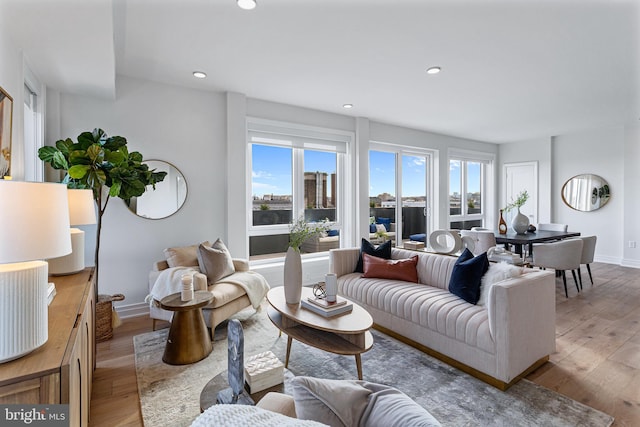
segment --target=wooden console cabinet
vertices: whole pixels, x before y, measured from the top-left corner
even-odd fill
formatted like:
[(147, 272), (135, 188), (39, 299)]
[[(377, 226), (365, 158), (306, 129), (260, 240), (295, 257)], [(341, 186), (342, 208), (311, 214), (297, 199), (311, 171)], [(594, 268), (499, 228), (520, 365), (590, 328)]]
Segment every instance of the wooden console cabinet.
[(74, 275), (50, 277), (49, 280), (55, 283), (57, 294), (49, 306), (48, 331), (48, 340), (43, 346), (23, 357), (0, 365), (0, 404), (69, 404), (69, 418), (71, 427), (88, 425), (93, 372), (95, 356), (95, 286), (94, 269), (88, 268)]

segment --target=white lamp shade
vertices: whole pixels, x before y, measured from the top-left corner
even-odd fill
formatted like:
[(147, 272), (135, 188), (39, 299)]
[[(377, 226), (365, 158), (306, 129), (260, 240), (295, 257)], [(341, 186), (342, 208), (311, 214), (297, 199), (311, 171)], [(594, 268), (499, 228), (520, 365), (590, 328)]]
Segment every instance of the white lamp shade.
[(97, 222), (93, 195), (93, 191), (88, 189), (67, 189), (68, 198), (70, 225), (83, 225), (94, 224)]
[(2, 204), (0, 211), (0, 224), (2, 228), (2, 238), (0, 238), (0, 263), (10, 263), (46, 259), (65, 255), (71, 252), (68, 199), (66, 186), (62, 184), (9, 181), (1, 180), (0, 185), (0, 200)]

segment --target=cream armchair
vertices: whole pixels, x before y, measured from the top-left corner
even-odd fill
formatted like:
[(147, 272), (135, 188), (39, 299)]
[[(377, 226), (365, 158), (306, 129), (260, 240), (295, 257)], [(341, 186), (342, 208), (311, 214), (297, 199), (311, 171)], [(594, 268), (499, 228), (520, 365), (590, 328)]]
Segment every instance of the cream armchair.
[[(262, 275), (250, 270), (248, 261), (243, 259), (232, 259), (235, 272), (218, 280), (214, 283), (209, 283), (208, 276), (199, 271), (197, 256), (193, 259), (197, 250), (197, 246), (177, 248), (180, 256), (172, 257), (165, 249), (165, 254), (174, 266), (173, 271), (180, 274), (187, 272), (193, 274), (194, 290), (207, 290), (213, 294), (213, 301), (202, 310), (207, 325), (211, 330), (211, 337), (213, 341), (215, 327), (239, 311), (252, 306), (257, 309), (270, 287)], [(153, 297), (159, 293), (153, 291), (158, 282), (164, 281), (172, 273), (169, 261), (157, 261), (148, 275), (148, 284), (150, 303), (150, 316), (153, 320), (153, 329), (156, 329), (157, 320), (171, 321), (173, 313), (159, 308), (159, 302)]]

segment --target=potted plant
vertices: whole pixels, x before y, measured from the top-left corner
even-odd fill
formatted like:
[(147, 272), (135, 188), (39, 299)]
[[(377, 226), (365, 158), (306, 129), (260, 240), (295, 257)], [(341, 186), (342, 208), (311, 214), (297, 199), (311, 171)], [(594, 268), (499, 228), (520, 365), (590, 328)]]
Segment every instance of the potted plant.
[(513, 217), (512, 222), (512, 227), (516, 232), (518, 234), (525, 234), (529, 226), (529, 221), (528, 217), (520, 212), (520, 208), (525, 204), (529, 197), (528, 192), (524, 190), (517, 194), (515, 201), (512, 197), (512, 201), (505, 206), (504, 211), (508, 212), (516, 207), (518, 211), (517, 214)]
[(302, 215), (298, 219), (291, 223), (289, 229), (290, 231), (289, 246), (299, 253), (300, 247), (304, 241), (310, 238), (316, 237), (328, 231), (330, 227), (327, 219), (323, 220), (320, 222), (307, 222)]
[(302, 285), (302, 272), (300, 251), (300, 247), (306, 239), (317, 237), (329, 229), (328, 219), (315, 223), (308, 223), (303, 216), (301, 216), (290, 224), (289, 246), (285, 255), (284, 268), (284, 283), (285, 299), (287, 304), (295, 305), (300, 302)]
[(103, 216), (109, 201), (111, 197), (117, 197), (127, 201), (134, 197), (140, 197), (151, 185), (155, 190), (155, 184), (162, 181), (166, 177), (166, 172), (156, 172), (143, 163), (143, 156), (138, 152), (129, 152), (127, 148), (127, 141), (124, 137), (116, 136), (109, 137), (103, 130), (95, 128), (92, 132), (84, 132), (79, 135), (75, 143), (69, 138), (57, 141), (55, 147), (47, 146), (40, 148), (38, 152), (39, 158), (50, 165), (55, 169), (65, 171), (65, 176), (62, 181), (68, 188), (92, 190), (97, 209), (97, 222), (95, 260), (96, 294), (98, 294), (99, 251)]

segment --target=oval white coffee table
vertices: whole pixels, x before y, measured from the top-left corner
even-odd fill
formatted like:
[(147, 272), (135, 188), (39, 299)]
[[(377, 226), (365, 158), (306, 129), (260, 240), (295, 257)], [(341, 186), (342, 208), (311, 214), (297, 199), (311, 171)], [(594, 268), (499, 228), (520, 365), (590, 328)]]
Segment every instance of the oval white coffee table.
[[(270, 290), (267, 295), (267, 300), (271, 306), (268, 310), (268, 317), (277, 328), (288, 336), (285, 364), (287, 368), (293, 339), (316, 348), (336, 354), (355, 356), (358, 378), (362, 380), (362, 373), (361, 354), (371, 349), (373, 345), (373, 336), (369, 330), (373, 324), (373, 320), (371, 316), (365, 309), (354, 303), (352, 312), (328, 318), (303, 308), (300, 304), (294, 305), (285, 304), (284, 287), (277, 287)], [(303, 286), (302, 297), (304, 299), (313, 295), (312, 289)]]

